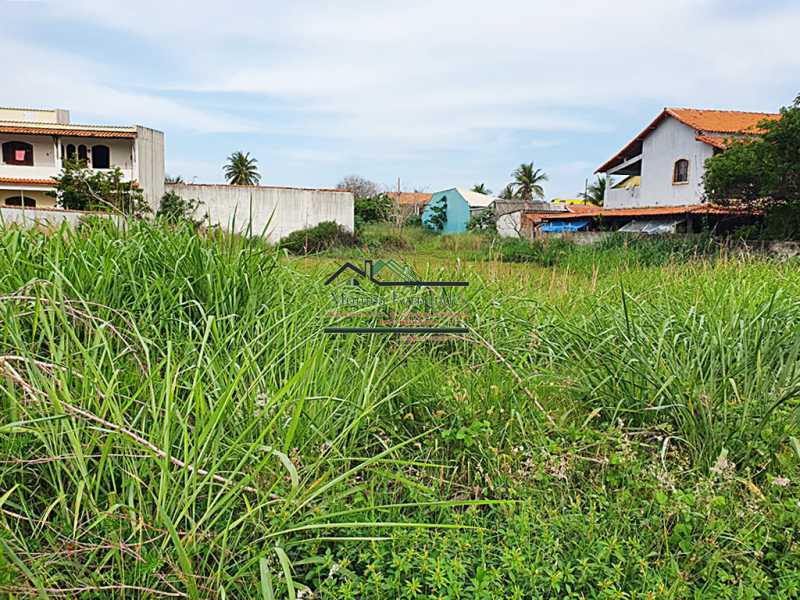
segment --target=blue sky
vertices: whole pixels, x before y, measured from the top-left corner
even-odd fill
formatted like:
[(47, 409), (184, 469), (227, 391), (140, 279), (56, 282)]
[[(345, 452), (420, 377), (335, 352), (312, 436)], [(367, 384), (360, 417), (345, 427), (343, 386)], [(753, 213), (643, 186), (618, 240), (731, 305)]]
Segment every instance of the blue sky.
[(599, 164), (612, 155), (665, 106), (774, 111), (800, 94), (800, 57), (795, 39), (800, 28), (800, 2), (735, 0), (616, 1), (612, 4), (584, 1), (537, 2), (532, 0), (479, 2), (449, 0), (389, 2), (192, 2), (0, 2), (0, 56), (4, 57), (0, 105), (70, 108), (74, 122), (148, 125), (167, 133), (167, 172), (202, 182), (221, 182), (223, 161), (234, 150), (250, 151), (258, 160), (264, 184), (332, 187), (345, 175), (359, 174), (387, 186), (430, 191), (482, 182), (499, 192), (518, 163), (532, 161), (548, 173), (547, 198), (574, 196)]

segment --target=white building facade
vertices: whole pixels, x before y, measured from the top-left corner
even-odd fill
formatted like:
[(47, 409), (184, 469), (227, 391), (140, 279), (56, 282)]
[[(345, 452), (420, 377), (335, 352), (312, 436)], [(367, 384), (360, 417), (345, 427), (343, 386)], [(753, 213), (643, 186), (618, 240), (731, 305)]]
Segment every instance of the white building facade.
[(604, 197), (604, 209), (625, 208), (690, 206), (703, 204), (703, 178), (706, 160), (724, 149), (731, 139), (760, 132), (759, 125), (762, 121), (780, 118), (778, 114), (732, 111), (666, 108), (655, 120), (618, 153), (595, 172), (607, 174), (609, 180)]
[(121, 127), (117, 126), (83, 125), (70, 123), (69, 112), (62, 109), (47, 110), (32, 109), (0, 108), (0, 207), (51, 208), (56, 206), (56, 199), (47, 194), (55, 189), (52, 178), (59, 175), (65, 160), (72, 157), (83, 159), (90, 168), (98, 170), (110, 170), (118, 166), (125, 180), (136, 181), (143, 192), (146, 200), (155, 211), (164, 192), (164, 133), (138, 125)]

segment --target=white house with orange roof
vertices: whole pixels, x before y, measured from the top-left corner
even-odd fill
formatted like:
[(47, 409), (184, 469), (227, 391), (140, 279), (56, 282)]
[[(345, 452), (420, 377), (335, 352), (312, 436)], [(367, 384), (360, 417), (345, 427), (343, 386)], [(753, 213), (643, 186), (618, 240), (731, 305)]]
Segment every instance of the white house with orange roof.
[(716, 110), (706, 110), (682, 108), (665, 108), (643, 131), (611, 158), (597, 169), (596, 173), (605, 173), (609, 178), (604, 200), (604, 209), (624, 209), (642, 207), (669, 207), (698, 205), (703, 203), (703, 176), (707, 159), (724, 149), (731, 139), (760, 132), (759, 126), (765, 119), (772, 120), (780, 118), (780, 114)]
[(119, 167), (125, 179), (136, 181), (143, 191), (145, 199), (155, 211), (164, 192), (164, 133), (140, 125), (124, 126), (71, 124), (68, 110), (59, 109), (49, 110), (44, 109), (0, 108), (0, 207), (50, 208), (55, 206), (55, 199), (46, 192), (55, 190), (53, 178), (60, 173), (65, 159), (72, 157), (83, 159), (91, 169), (104, 170)]

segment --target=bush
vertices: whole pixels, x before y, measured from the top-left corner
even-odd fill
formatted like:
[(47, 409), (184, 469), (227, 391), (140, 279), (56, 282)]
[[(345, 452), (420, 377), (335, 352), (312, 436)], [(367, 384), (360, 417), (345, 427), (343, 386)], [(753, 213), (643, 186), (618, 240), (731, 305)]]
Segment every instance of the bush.
[(421, 215), (412, 213), (405, 218), (403, 225), (407, 227), (422, 227), (423, 225)]
[(170, 191), (165, 193), (161, 199), (158, 211), (155, 216), (172, 224), (176, 224), (182, 221), (186, 221), (198, 226), (202, 221), (202, 219), (198, 220), (194, 219), (196, 211), (202, 203), (195, 199), (184, 200), (180, 195)]
[(346, 247), (358, 245), (358, 237), (335, 222), (327, 221), (319, 224), (312, 228), (300, 230), (291, 233), (279, 242), (279, 247), (287, 250), (293, 254), (308, 254), (320, 252), (335, 247)]
[(473, 231), (496, 232), (497, 230), (496, 215), (492, 209), (487, 209), (471, 215), (467, 227), (468, 230)]
[(86, 160), (65, 160), (60, 174), (55, 178), (56, 190), (46, 193), (56, 199), (61, 208), (84, 211), (115, 212), (142, 218), (152, 210), (144, 199), (142, 190), (135, 181), (124, 180), (122, 172), (117, 166), (107, 172), (88, 169)]
[(354, 203), (354, 209), (356, 224), (358, 230), (363, 224), (372, 223), (379, 223), (388, 221), (391, 215), (393, 203), (390, 197), (385, 193), (372, 197), (362, 198), (356, 197)]

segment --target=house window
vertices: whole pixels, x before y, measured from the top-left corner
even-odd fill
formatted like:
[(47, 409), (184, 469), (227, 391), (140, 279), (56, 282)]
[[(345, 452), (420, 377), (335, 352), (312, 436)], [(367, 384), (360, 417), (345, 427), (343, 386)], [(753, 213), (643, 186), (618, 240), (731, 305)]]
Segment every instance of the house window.
[(102, 169), (110, 168), (110, 151), (108, 146), (102, 145), (96, 145), (92, 147), (92, 164), (93, 168)]
[(688, 160), (684, 159), (680, 159), (675, 162), (674, 166), (673, 179), (673, 183), (688, 183), (688, 174), (689, 164)]
[(65, 151), (65, 156), (67, 160), (74, 160), (76, 157), (76, 149), (75, 145), (71, 144), (67, 144)]
[(5, 199), (4, 204), (5, 206), (26, 207), (36, 207), (36, 201), (31, 198), (22, 196), (12, 196)]
[(31, 144), (25, 142), (15, 141), (10, 141), (2, 144), (2, 151), (3, 163), (11, 165), (18, 165), (33, 166), (33, 148)]
[(78, 159), (85, 162), (88, 161), (88, 156), (87, 147), (84, 145), (79, 145), (78, 148)]

